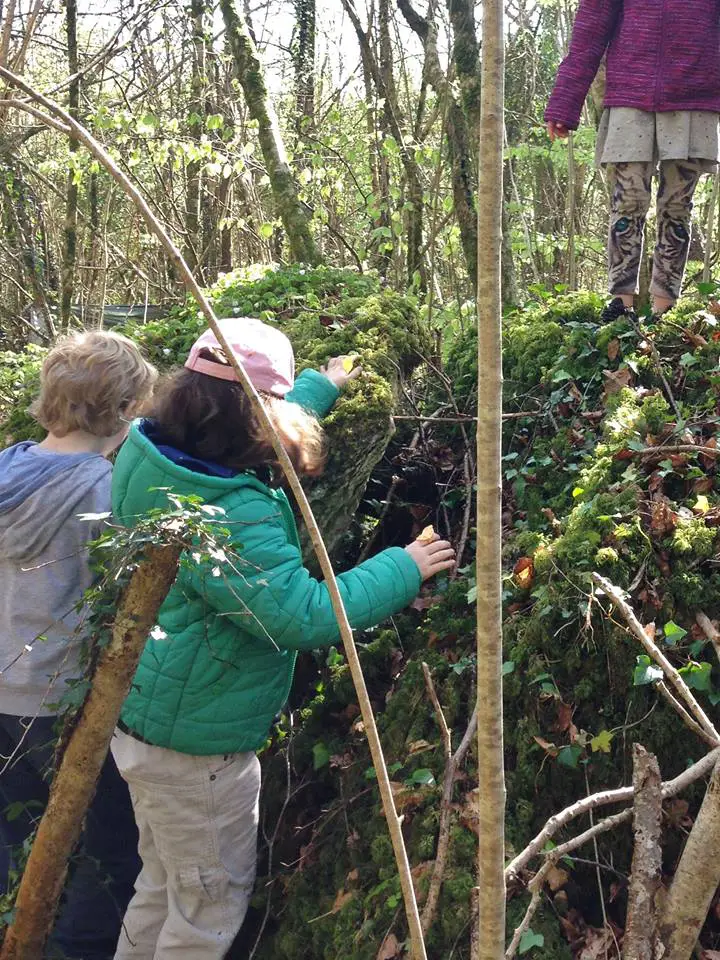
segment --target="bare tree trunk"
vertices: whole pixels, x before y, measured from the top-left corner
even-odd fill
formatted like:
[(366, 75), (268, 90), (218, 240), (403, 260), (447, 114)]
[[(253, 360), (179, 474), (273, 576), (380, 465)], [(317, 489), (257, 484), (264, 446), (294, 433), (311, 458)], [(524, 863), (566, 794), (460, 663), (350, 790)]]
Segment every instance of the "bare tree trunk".
[[(79, 144), (76, 138), (70, 136), (69, 145), (71, 160), (68, 177), (65, 212), (63, 256), (61, 270), (60, 321), (63, 328), (67, 329), (70, 324), (77, 254), (78, 184), (72, 159), (79, 149)], [(75, 120), (79, 118), (80, 79), (76, 76), (78, 72), (77, 31), (77, 0), (64, 0), (68, 51), (68, 70), (73, 79), (69, 86), (69, 113)]]
[(308, 213), (298, 198), (297, 184), (290, 169), (276, 114), (268, 93), (257, 49), (248, 29), (244, 15), (236, 8), (236, 0), (219, 0), (237, 78), (241, 84), (250, 115), (258, 124), (258, 137), (276, 205), (289, 241), (292, 258), (296, 261), (317, 265), (322, 261), (310, 231)]
[(664, 948), (663, 960), (689, 960), (693, 952), (713, 898), (720, 884), (720, 763), (715, 768), (709, 783), (704, 800), (688, 839), (673, 880), (659, 927), (659, 939)]
[(623, 942), (623, 960), (654, 960), (657, 923), (655, 896), (661, 881), (662, 854), (660, 845), (662, 816), (662, 787), (660, 771), (657, 759), (640, 745), (636, 743), (633, 748), (634, 827), (635, 841), (630, 883), (627, 920)]
[[(205, 88), (208, 81), (207, 72), (205, 32), (205, 0), (191, 0), (190, 13), (192, 40), (192, 60), (191, 97), (188, 107), (189, 114), (188, 121), (189, 135), (199, 143), (205, 131)], [(198, 160), (192, 160), (187, 165), (186, 174), (187, 180), (185, 210), (185, 241), (183, 255), (193, 271), (200, 271), (200, 281), (204, 281), (202, 274), (202, 246), (200, 204), (202, 163)]]
[(384, 114), (388, 129), (398, 145), (407, 183), (407, 200), (410, 207), (406, 224), (407, 242), (407, 268), (409, 281), (412, 283), (417, 274), (420, 278), (420, 285), (424, 286), (426, 282), (424, 259), (422, 253), (423, 215), (423, 194), (421, 174), (413, 153), (406, 143), (399, 121), (397, 103), (392, 100), (392, 92), (386, 89), (382, 70), (371, 44), (368, 33), (363, 29), (352, 0), (341, 0), (343, 7), (354, 27), (363, 56), (366, 61), (378, 94), (384, 102)]
[(478, 231), (484, 242), (478, 246), (478, 389), (477, 462), (483, 466), (478, 472), (476, 576), (477, 590), (477, 706), (478, 718), (479, 914), (480, 940), (476, 960), (503, 960), (505, 937), (504, 828), (505, 795), (503, 753), (501, 503), (502, 376), (501, 327), (502, 310), (501, 272), (502, 252), (504, 105), (504, 12), (502, 0), (483, 0), (482, 105), (480, 127)]
[(453, 93), (451, 85), (442, 68), (438, 48), (438, 32), (435, 20), (429, 20), (419, 15), (409, 0), (398, 0), (398, 6), (409, 25), (423, 41), (425, 52), (424, 73), (439, 98), (447, 104), (446, 125), (448, 148), (452, 169), (453, 205), (470, 282), (474, 290), (477, 285), (477, 215), (475, 199), (477, 183), (474, 169), (476, 165), (472, 152), (466, 116)]
[(316, 0), (294, 0), (296, 25), (297, 34), (293, 51), (294, 73), (295, 71), (296, 133), (300, 142), (303, 137), (303, 130), (314, 128), (315, 108), (315, 60), (316, 38)]
[(149, 632), (156, 621), (158, 612), (175, 578), (181, 545), (149, 547), (145, 558), (132, 576), (114, 619), (110, 643), (100, 658), (88, 697), (65, 751), (52, 785), (48, 806), (40, 824), (23, 876), (17, 898), (15, 918), (6, 933), (0, 956), (0, 960), (39, 960), (53, 923), (67, 871), (67, 863), (79, 839), (85, 814), (92, 798), (123, 702), (128, 692)]

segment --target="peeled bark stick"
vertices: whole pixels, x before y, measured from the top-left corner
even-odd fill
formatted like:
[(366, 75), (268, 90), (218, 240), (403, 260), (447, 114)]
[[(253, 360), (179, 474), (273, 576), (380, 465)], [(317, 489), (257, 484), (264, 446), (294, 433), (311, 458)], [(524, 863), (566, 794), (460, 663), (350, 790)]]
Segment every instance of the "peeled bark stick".
[(620, 589), (598, 573), (592, 573), (593, 579), (603, 590), (622, 614), (630, 630), (639, 640), (652, 660), (661, 668), (667, 679), (675, 689), (693, 717), (712, 740), (714, 744), (720, 744), (720, 735), (676, 669), (650, 637), (630, 606), (623, 597)]
[(629, 890), (628, 909), (622, 952), (623, 960), (654, 960), (657, 923), (655, 897), (661, 881), (662, 854), (660, 845), (662, 814), (662, 788), (660, 770), (656, 757), (636, 742), (633, 748), (633, 778), (634, 800), (633, 826), (635, 839)]
[(440, 731), (445, 761), (436, 856), (426, 899), (421, 918), (423, 932), (427, 933), (433, 923), (447, 864), (450, 842), (452, 807), (452, 798), (456, 771), (463, 760), (475, 735), (477, 723), (477, 709), (474, 710), (462, 741), (456, 752), (452, 753), (451, 733), (449, 729), (427, 664), (423, 662), (422, 667), (427, 689), (435, 710)]
[(153, 213), (141, 193), (119, 168), (113, 159), (87, 130), (58, 105), (34, 89), (21, 78), (0, 66), (0, 76), (23, 91), (64, 123), (121, 187), (139, 210), (150, 230), (158, 239), (175, 266), (187, 289), (194, 297), (235, 372), (265, 435), (271, 444), (305, 521), (333, 606), (359, 703), (398, 869), (408, 923), (411, 943), (411, 956), (416, 960), (427, 960), (419, 913), (401, 826), (395, 805), (377, 728), (352, 632), (325, 544), (298, 476), (257, 392), (222, 331), (212, 307), (176, 246)]
[[(618, 789), (603, 791), (581, 799), (549, 819), (543, 828), (530, 843), (506, 868), (506, 879), (508, 883), (516, 878), (532, 859), (542, 853), (548, 842), (560, 830), (579, 817), (602, 806), (630, 801), (634, 792), (632, 787), (623, 787)], [(720, 748), (716, 748), (677, 777), (662, 784), (662, 794), (664, 799), (674, 796), (711, 771), (720, 757)], [(631, 810), (625, 812), (629, 818)]]
[[(477, 465), (476, 527), (476, 586), (478, 757), (478, 888), (479, 927), (481, 934), (476, 960), (502, 960), (505, 952), (505, 803), (503, 727), (502, 508), (502, 258), (505, 34), (503, 0), (482, 0), (483, 41), (480, 89), (478, 219), (478, 282), (477, 295), (478, 329)], [(469, 19), (456, 9), (455, 28), (463, 30)]]
[(159, 610), (175, 578), (182, 544), (151, 546), (127, 586), (114, 619), (110, 643), (100, 656), (89, 693), (52, 784), (48, 805), (42, 819), (25, 868), (16, 901), (15, 919), (6, 932), (0, 955), (0, 960), (42, 960), (45, 943), (52, 927), (67, 872), (67, 865), (79, 839), (85, 814), (92, 798), (124, 700), (129, 690), (148, 635), (156, 621)]
[(720, 884), (720, 764), (716, 764), (701, 807), (689, 836), (669, 892), (659, 927), (659, 941), (665, 951), (661, 953), (663, 960), (689, 960), (692, 954), (705, 921), (713, 898)]

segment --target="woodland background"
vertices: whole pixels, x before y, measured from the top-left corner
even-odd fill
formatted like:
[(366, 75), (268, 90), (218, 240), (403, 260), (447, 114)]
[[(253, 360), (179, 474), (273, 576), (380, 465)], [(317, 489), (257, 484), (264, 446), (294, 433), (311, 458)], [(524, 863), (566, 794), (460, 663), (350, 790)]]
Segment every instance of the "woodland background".
[[(322, 363), (332, 353), (357, 352), (366, 371), (327, 423), (334, 454), (310, 495), (339, 570), (385, 545), (406, 543), (429, 523), (454, 541), (459, 568), (388, 625), (359, 637), (361, 658), (386, 753), (425, 923), (429, 956), (448, 960), (471, 956), (478, 821), (473, 717), (476, 667), (474, 490), (482, 462), (473, 443), (478, 367), (475, 323), (478, 237), (478, 131), (480, 127), (481, 5), (468, 0), (221, 0), (121, 3), (98, 11), (75, 1), (7, 0), (0, 6), (0, 61), (69, 108), (136, 183), (223, 315), (257, 315), (288, 330), (301, 365)], [(505, 386), (503, 448), (505, 756), (509, 952), (556, 960), (632, 956), (627, 911), (632, 839), (626, 815), (555, 855), (568, 833), (541, 833), (550, 816), (578, 800), (631, 783), (635, 741), (657, 754), (664, 779), (680, 777), (664, 798), (662, 892), (671, 884), (702, 798), (703, 755), (720, 742), (712, 720), (720, 698), (718, 533), (720, 509), (714, 497), (720, 386), (716, 290), (717, 180), (701, 184), (684, 301), (659, 324), (602, 321), (608, 183), (592, 161), (603, 90), (598, 78), (570, 144), (548, 142), (541, 117), (575, 12), (568, 0), (508, 0), (506, 14), (506, 93), (502, 271)], [(203, 323), (185, 294), (174, 266), (115, 182), (74, 142), (11, 107), (8, 92), (0, 105), (0, 437), (3, 445), (35, 434), (27, 409), (44, 347), (64, 329), (103, 321), (136, 337), (164, 370), (181, 360)], [(263, 756), (265, 782), (260, 880), (236, 957), (389, 960), (402, 955), (406, 938), (399, 884), (346, 658), (334, 650), (302, 658), (291, 702)], [(703, 710), (670, 694), (657, 658), (609, 607), (594, 571), (616, 583)], [(704, 960), (720, 957), (720, 908), (713, 898), (700, 943)], [(261, 51), (262, 68), (233, 39), (236, 24), (247, 24)], [(600, 822), (603, 800), (577, 808), (576, 834)], [(513, 939), (530, 902), (534, 912)]]

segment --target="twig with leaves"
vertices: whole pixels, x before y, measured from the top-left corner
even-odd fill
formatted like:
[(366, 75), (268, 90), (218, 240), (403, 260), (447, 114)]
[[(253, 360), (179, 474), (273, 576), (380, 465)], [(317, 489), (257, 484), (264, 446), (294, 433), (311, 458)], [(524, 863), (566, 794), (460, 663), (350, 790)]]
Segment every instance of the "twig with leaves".
[(720, 744), (720, 735), (694, 696), (678, 671), (670, 662), (640, 622), (620, 589), (600, 574), (593, 573), (593, 580), (605, 593), (622, 615), (629, 629), (640, 642), (652, 660), (656, 663), (698, 724), (714, 744)]

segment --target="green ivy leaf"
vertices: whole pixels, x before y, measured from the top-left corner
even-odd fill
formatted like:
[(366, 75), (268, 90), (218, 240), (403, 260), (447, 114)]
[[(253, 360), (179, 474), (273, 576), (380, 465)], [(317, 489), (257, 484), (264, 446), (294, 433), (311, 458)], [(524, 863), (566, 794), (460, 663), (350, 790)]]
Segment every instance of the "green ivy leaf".
[(540, 947), (544, 946), (544, 935), (539, 933), (535, 933), (530, 927), (523, 935), (518, 946), (518, 954), (523, 955), (536, 947)]
[(413, 785), (424, 786), (434, 786), (436, 783), (433, 772), (428, 768), (420, 768), (412, 773), (409, 779)]
[(577, 745), (566, 745), (558, 751), (557, 759), (560, 764), (572, 769), (576, 769), (583, 754), (583, 748)]
[(260, 226), (258, 231), (261, 237), (266, 240), (271, 238), (274, 232), (274, 228), (272, 224), (266, 222)]
[(330, 754), (328, 749), (323, 742), (318, 742), (313, 747), (313, 769), (317, 771), (325, 766), (329, 763)]
[(711, 672), (712, 668), (709, 662), (698, 663), (692, 662), (678, 671), (682, 675), (690, 688), (700, 691), (707, 692), (712, 689), (712, 685)]
[(502, 676), (506, 676), (512, 674), (515, 669), (515, 661), (505, 661), (502, 666)]
[(663, 631), (666, 643), (673, 646), (680, 642), (687, 634), (686, 630), (671, 620), (666, 623), (663, 628)]
[(636, 658), (636, 665), (633, 676), (633, 685), (638, 686), (652, 684), (663, 678), (663, 672), (659, 667), (655, 666), (650, 657), (646, 655), (641, 655)]

